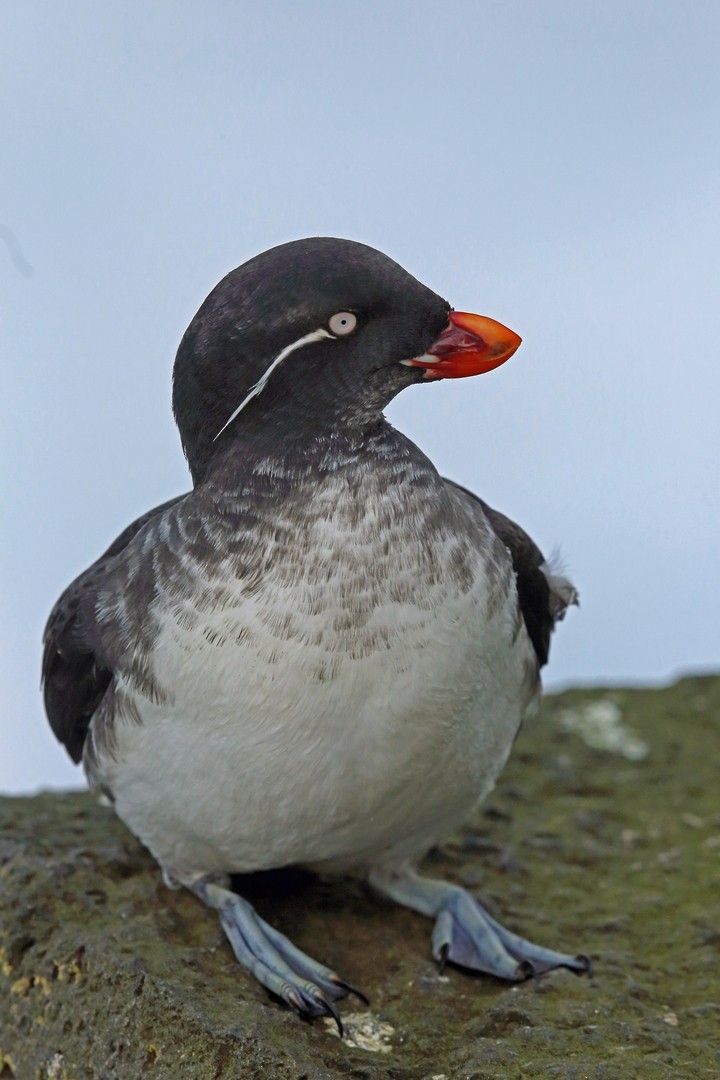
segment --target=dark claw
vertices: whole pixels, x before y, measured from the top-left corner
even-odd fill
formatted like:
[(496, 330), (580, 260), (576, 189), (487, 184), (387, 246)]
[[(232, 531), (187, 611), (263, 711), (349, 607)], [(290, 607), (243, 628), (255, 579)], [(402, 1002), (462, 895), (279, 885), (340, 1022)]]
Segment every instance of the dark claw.
[(518, 981), (525, 980), (532, 978), (534, 986), (537, 990), (540, 984), (540, 972), (534, 963), (529, 960), (523, 960), (518, 964), (517, 973)]
[(586, 974), (591, 978), (592, 978), (594, 971), (592, 960), (587, 954), (577, 954), (575, 959), (579, 963), (584, 965), (583, 969), (576, 971), (572, 969), (575, 974)]
[(369, 1000), (364, 993), (346, 981), (337, 976), (332, 979), (332, 982), (341, 988), (346, 992), (354, 995), (360, 999), (367, 1007), (370, 1003)]
[(306, 1021), (311, 1021), (319, 1016), (331, 1016), (336, 1023), (341, 1039), (344, 1034), (344, 1028), (338, 1011), (333, 1002), (324, 996), (318, 988), (312, 994), (299, 992), (294, 988), (288, 988), (284, 1000), (296, 1011), (300, 1018)]
[(331, 1015), (335, 1022), (341, 1039), (344, 1037), (344, 1028), (338, 1011), (333, 1002), (323, 998), (317, 998), (318, 1004), (322, 1004), (327, 1014)]

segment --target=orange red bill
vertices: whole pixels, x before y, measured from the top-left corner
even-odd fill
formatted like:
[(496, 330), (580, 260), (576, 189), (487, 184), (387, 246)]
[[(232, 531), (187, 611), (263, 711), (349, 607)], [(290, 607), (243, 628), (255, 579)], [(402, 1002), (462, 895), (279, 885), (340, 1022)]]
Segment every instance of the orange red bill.
[(498, 367), (513, 355), (521, 343), (521, 338), (507, 327), (491, 318), (471, 313), (453, 311), (450, 315), (448, 324), (424, 355), (403, 362), (407, 365), (425, 368), (427, 379), (460, 378), (485, 373)]

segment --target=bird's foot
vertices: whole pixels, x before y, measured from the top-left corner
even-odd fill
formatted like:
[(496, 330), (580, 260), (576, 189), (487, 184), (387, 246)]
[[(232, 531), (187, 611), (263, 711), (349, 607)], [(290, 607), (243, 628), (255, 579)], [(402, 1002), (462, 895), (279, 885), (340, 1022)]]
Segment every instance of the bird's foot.
[(475, 897), (461, 889), (452, 889), (438, 914), (432, 937), (433, 956), (443, 966), (448, 961), (471, 970), (483, 972), (511, 981), (520, 981), (559, 968), (566, 968), (578, 974), (591, 972), (591, 961), (587, 956), (565, 954), (536, 945), (507, 930), (489, 915)]
[(432, 937), (433, 957), (443, 966), (448, 961), (470, 970), (487, 973), (510, 981), (520, 981), (559, 968), (566, 968), (578, 974), (592, 972), (592, 965), (588, 956), (565, 954), (536, 945), (507, 930), (487, 913), (477, 899), (460, 887), (431, 879), (423, 878), (411, 871), (398, 873), (373, 873), (371, 880), (375, 887), (399, 902), (423, 914), (437, 917)]
[(260, 918), (248, 902), (227, 888), (221, 886), (214, 880), (205, 879), (192, 884), (191, 889), (200, 899), (218, 912), (222, 926), (238, 961), (265, 987), (284, 1001), (306, 1020), (321, 1016), (332, 1016), (342, 1037), (343, 1026), (334, 1002), (352, 992), (367, 1003), (364, 995), (342, 979), (332, 970), (315, 961), (293, 945), (286, 937)]

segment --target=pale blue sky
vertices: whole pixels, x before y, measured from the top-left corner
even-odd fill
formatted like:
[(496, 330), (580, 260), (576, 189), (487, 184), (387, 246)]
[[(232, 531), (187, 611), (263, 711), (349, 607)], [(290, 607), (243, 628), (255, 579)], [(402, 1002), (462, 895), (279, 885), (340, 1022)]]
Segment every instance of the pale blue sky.
[(390, 418), (420, 444), (443, 470), (522, 523), (545, 549), (560, 543), (583, 598), (557, 634), (547, 683), (664, 681), (681, 671), (720, 667), (718, 275), (720, 260), (720, 6), (711, 2), (470, 2), (165, 0), (112, 4), (23, 0), (0, 13), (0, 223), (12, 231), (0, 245), (0, 358), (2, 362), (3, 550), (0, 747), (0, 791), (82, 783), (44, 722), (38, 689), (41, 630), (56, 595), (136, 514), (188, 487), (187, 474), (170, 413), (170, 374), (176, 345), (201, 300), (227, 270), (273, 244), (314, 233), (351, 237), (386, 251), (457, 307), (497, 317), (522, 335), (525, 343), (510, 364), (485, 378), (410, 389), (391, 406)]

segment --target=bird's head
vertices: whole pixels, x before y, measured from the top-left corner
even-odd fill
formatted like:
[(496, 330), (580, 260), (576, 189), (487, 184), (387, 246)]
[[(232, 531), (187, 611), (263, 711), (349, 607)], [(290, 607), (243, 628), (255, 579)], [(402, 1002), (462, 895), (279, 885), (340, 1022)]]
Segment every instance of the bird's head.
[(302, 430), (307, 436), (340, 428), (347, 430), (374, 422), (394, 395), (410, 384), (434, 379), (463, 377), (492, 370), (512, 355), (522, 340), (509, 329), (486, 317), (452, 311), (450, 305), (385, 255), (365, 245), (347, 240), (320, 237), (291, 242), (260, 254), (226, 276), (207, 297), (183, 337), (176, 357), (173, 380), (173, 410), (195, 482), (201, 478), (215, 454), (252, 432), (264, 441)]

